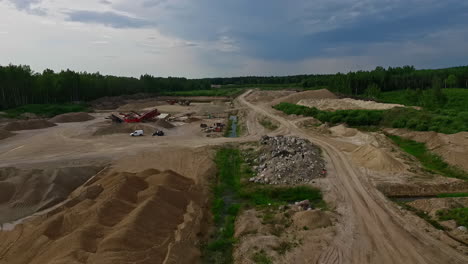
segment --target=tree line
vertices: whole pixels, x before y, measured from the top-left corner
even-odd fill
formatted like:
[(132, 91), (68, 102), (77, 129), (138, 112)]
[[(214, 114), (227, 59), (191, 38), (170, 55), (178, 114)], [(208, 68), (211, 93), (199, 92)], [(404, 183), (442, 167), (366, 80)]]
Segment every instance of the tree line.
[(98, 73), (76, 72), (69, 70), (58, 72), (48, 69), (40, 73), (33, 72), (29, 66), (23, 65), (10, 65), (6, 66), (0, 66), (0, 109), (6, 109), (28, 104), (55, 104), (75, 102), (84, 102), (107, 96), (115, 96), (139, 93), (144, 93), (157, 94), (162, 92), (179, 91), (186, 91), (208, 89), (211, 84), (206, 80), (189, 80), (185, 78), (180, 78), (170, 77), (166, 78), (156, 77), (149, 75), (143, 75), (139, 78), (110, 76), (105, 76)]
[(80, 101), (89, 101), (106, 96), (117, 96), (126, 94), (145, 93), (157, 94), (165, 92), (204, 90), (209, 90), (213, 84), (222, 85), (253, 85), (270, 84), (279, 85), (298, 84), (304, 88), (326, 87), (335, 92), (351, 95), (363, 95), (369, 97), (377, 97), (381, 91), (408, 90), (417, 92), (434, 88), (457, 87), (468, 88), (468, 66), (429, 70), (417, 70), (412, 66), (390, 68), (377, 67), (371, 71), (360, 71), (346, 73), (285, 76), (280, 77), (276, 76), (264, 77), (254, 76), (242, 77), (191, 79), (173, 77), (163, 78), (145, 74), (138, 78), (103, 75), (99, 73), (76, 72), (69, 70), (57, 72), (48, 69), (40, 73), (34, 73), (28, 65), (9, 65), (0, 67), (0, 109), (10, 108), (27, 104), (41, 104), (64, 103)]

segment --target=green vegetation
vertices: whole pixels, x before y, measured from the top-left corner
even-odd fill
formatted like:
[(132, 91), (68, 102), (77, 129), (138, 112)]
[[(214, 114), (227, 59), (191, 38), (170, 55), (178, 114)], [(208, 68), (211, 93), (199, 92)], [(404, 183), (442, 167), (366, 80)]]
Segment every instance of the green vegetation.
[(464, 197), (468, 197), (468, 193), (446, 193), (442, 194), (439, 194), (435, 197), (440, 198), (451, 198)]
[(24, 105), (16, 108), (5, 110), (5, 116), (11, 118), (19, 118), (22, 114), (27, 113), (32, 113), (37, 115), (41, 117), (52, 117), (61, 114), (73, 112), (88, 112), (89, 108), (83, 104), (32, 104), (28, 105)]
[[(271, 206), (285, 205), (292, 202), (308, 199), (316, 206), (321, 207), (325, 207), (320, 190), (305, 186), (291, 187), (293, 188), (282, 187), (262, 186), (251, 183), (246, 183), (241, 179), (246, 179), (252, 175), (252, 171), (249, 165), (245, 163), (241, 151), (235, 148), (222, 148), (217, 153), (215, 159), (218, 169), (217, 181), (213, 187), (214, 198), (212, 204), (212, 212), (216, 227), (216, 231), (211, 240), (204, 248), (203, 253), (203, 258), (206, 263), (232, 263), (232, 253), (233, 247), (236, 242), (234, 238), (234, 226), (237, 215), (242, 208), (248, 207), (271, 208)], [(273, 214), (268, 209), (263, 220), (268, 221), (268, 218), (273, 218)], [(261, 254), (256, 255), (257, 261), (261, 260), (266, 261), (267, 258)], [(288, 247), (284, 246), (281, 250), (287, 250), (292, 245), (288, 245)], [(280, 235), (282, 229), (278, 229), (278, 235)], [(269, 262), (257, 262), (259, 263), (267, 263)]]
[(243, 91), (244, 93), (245, 89), (235, 88), (226, 88), (222, 89), (200, 90), (184, 91), (162, 92), (161, 95), (168, 96), (188, 96), (186, 97), (193, 96), (223, 96), (234, 97), (240, 95)]
[(334, 112), (322, 111), (314, 107), (312, 108), (289, 103), (285, 103), (283, 102), (273, 107), (276, 109), (282, 111), (287, 114), (292, 115), (290, 114), (309, 116), (316, 118), (322, 122), (329, 122), (334, 124), (339, 123), (346, 123), (352, 126), (366, 126), (379, 125), (383, 118), (384, 111), (378, 110), (339, 110)]
[[(430, 100), (431, 95), (430, 91), (414, 90), (408, 90), (402, 90), (392, 91), (381, 93), (377, 100), (387, 103), (393, 103), (406, 105), (411, 106), (417, 106), (424, 107), (430, 109), (435, 107), (430, 107), (430, 103), (435, 100)], [(459, 112), (468, 112), (468, 89), (454, 88), (448, 88), (446, 89), (441, 89), (442, 97), (445, 102), (441, 108), (445, 110), (451, 110)], [(436, 92), (432, 92), (433, 94)]]
[[(468, 66), (431, 70), (417, 70), (411, 66), (382, 68), (378, 67), (371, 71), (364, 71), (350, 72), (346, 74), (327, 74), (261, 77), (257, 76), (221, 78), (190, 79), (174, 77), (163, 78), (145, 74), (138, 78), (130, 77), (106, 76), (99, 73), (76, 72), (69, 70), (58, 72), (47, 69), (40, 73), (33, 72), (29, 66), (23, 65), (0, 66), (0, 109), (6, 109), (28, 104), (57, 103), (67, 103), (79, 101), (89, 101), (106, 96), (130, 95), (138, 93), (179, 95), (178, 91), (204, 91), (193, 93), (195, 95), (236, 95), (239, 91), (229, 91), (238, 89), (256, 87), (263, 89), (278, 89), (291, 88), (310, 89), (327, 88), (334, 92), (349, 95), (375, 97), (379, 98), (387, 92), (405, 89), (415, 92), (419, 91), (425, 91), (431, 88), (444, 88), (463, 87), (468, 88)], [(210, 85), (221, 85), (223, 92), (218, 89), (212, 89)], [(180, 93), (189, 97), (191, 93)], [(440, 97), (431, 97), (437, 101)]]
[(278, 126), (269, 119), (267, 118), (262, 118), (259, 122), (262, 126), (269, 130), (273, 131), (279, 128), (278, 127)]
[(406, 128), (418, 131), (434, 131), (444, 133), (455, 133), (463, 131), (468, 131), (468, 112), (458, 112), (451, 110), (440, 110), (432, 112), (413, 109), (411, 108), (396, 108), (388, 110), (340, 110), (332, 112), (319, 110), (316, 108), (312, 108), (283, 102), (273, 107), (288, 114), (311, 116), (323, 122), (328, 122), (334, 124), (345, 123), (351, 126), (378, 126), (398, 128)]
[(440, 220), (444, 221), (447, 220), (455, 220), (457, 224), (457, 225), (462, 226), (468, 227), (468, 208), (455, 208), (457, 209), (444, 210), (438, 211), (437, 214)]
[(399, 202), (397, 203), (405, 209), (414, 213), (419, 217), (423, 219), (434, 227), (440, 230), (445, 230), (445, 228), (441, 225), (440, 225), (438, 221), (434, 220), (431, 216), (426, 213), (425, 212), (415, 208), (403, 202)]
[(271, 264), (272, 262), (271, 260), (266, 253), (262, 250), (260, 251), (255, 253), (252, 257), (252, 261), (257, 264)]
[(392, 135), (387, 135), (390, 139), (406, 152), (417, 158), (426, 169), (432, 172), (448, 177), (457, 178), (465, 180), (468, 180), (468, 175), (462, 170), (452, 166), (443, 161), (441, 157), (435, 154), (428, 151), (424, 143), (421, 143), (411, 140)]

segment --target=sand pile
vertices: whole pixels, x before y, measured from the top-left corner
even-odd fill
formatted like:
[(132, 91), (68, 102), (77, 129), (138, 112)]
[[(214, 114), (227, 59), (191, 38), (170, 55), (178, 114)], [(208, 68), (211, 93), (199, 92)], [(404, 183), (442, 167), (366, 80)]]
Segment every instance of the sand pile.
[(105, 126), (98, 128), (93, 134), (93, 136), (99, 136), (117, 134), (124, 134), (128, 133), (129, 134), (135, 131), (136, 130), (143, 130), (146, 134), (150, 133), (152, 134), (156, 128), (150, 125), (141, 123), (122, 123), (120, 124), (112, 123)]
[(174, 128), (175, 126), (163, 119), (159, 119), (155, 124), (159, 127), (165, 128), (167, 129)]
[(9, 131), (30, 130), (37, 129), (41, 129), (55, 126), (57, 125), (53, 123), (46, 120), (40, 119), (30, 119), (32, 120), (27, 120), (15, 121), (11, 122), (4, 126), (4, 129)]
[(358, 109), (381, 110), (385, 110), (397, 107), (404, 107), (403, 105), (395, 104), (390, 104), (378, 103), (373, 101), (369, 101), (359, 100), (348, 98), (342, 99), (303, 99), (298, 102), (298, 105), (301, 105), (309, 107), (315, 107), (321, 110), (327, 111), (344, 110)]
[(9, 137), (14, 136), (15, 134), (11, 132), (0, 128), (0, 140), (5, 139)]
[(433, 132), (423, 132), (411, 131), (403, 129), (387, 129), (386, 132), (426, 144), (427, 148), (431, 151), (443, 157), (444, 160), (448, 163), (468, 171), (468, 132), (462, 132), (455, 134), (450, 134), (450, 135)]
[(23, 170), (11, 167), (0, 169), (0, 223), (4, 223), (11, 222), (52, 206), (64, 200), (74, 190), (98, 172), (102, 168), (91, 166), (83, 167), (70, 167), (40, 170), (41, 169), (27, 170)]
[(58, 115), (48, 120), (51, 122), (56, 123), (61, 123), (78, 122), (82, 122), (91, 120), (95, 119), (95, 118), (87, 113), (81, 112), (77, 113), (65, 113), (67, 114)]
[(253, 102), (270, 102), (276, 99), (284, 97), (296, 93), (295, 91), (274, 91), (260, 90), (256, 90), (249, 94), (246, 98), (248, 101)]
[(196, 244), (197, 234), (200, 230), (204, 211), (202, 207), (206, 201), (193, 180), (171, 171), (160, 172), (156, 168), (136, 173), (109, 171), (101, 173), (86, 185), (76, 190), (65, 204), (42, 216), (37, 217), (9, 232), (0, 233), (0, 251), (2, 255), (0, 262), (12, 264), (21, 263), (39, 264), (46, 263), (98, 263), (102, 264), (129, 263), (164, 263), (167, 259), (172, 263), (195, 263), (199, 259), (200, 253)]
[(328, 90), (326, 89), (321, 89), (319, 90), (314, 90), (301, 92), (292, 94), (288, 96), (273, 100), (273, 105), (280, 104), (278, 103), (284, 102), (296, 104), (301, 100), (308, 99), (338, 99), (338, 97)]
[(403, 163), (397, 160), (383, 150), (379, 148), (373, 146), (368, 144), (358, 148), (351, 153), (353, 160), (358, 164), (363, 167), (378, 171), (389, 171), (394, 172), (401, 171), (405, 169), (405, 167)]

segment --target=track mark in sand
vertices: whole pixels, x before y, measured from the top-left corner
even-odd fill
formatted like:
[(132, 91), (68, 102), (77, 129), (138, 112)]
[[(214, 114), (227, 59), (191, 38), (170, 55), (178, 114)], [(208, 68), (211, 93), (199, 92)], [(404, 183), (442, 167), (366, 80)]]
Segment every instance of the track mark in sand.
[(3, 153), (3, 155), (4, 155), (10, 152), (20, 149), (24, 147), (24, 145), (22, 145), (20, 146), (15, 148)]
[(327, 248), (327, 250), (322, 253), (316, 263), (317, 264), (336, 264), (343, 263), (343, 255), (340, 249), (335, 246), (331, 246)]

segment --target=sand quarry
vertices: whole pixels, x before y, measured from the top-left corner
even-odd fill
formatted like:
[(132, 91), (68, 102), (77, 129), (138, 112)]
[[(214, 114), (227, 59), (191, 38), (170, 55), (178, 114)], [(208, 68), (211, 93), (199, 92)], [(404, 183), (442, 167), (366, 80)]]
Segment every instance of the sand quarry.
[[(259, 140), (262, 135), (290, 135), (307, 139), (322, 148), (328, 175), (311, 183), (323, 191), (329, 210), (305, 211), (290, 209), (291, 220), (280, 237), (274, 234), (276, 227), (264, 224), (257, 210), (244, 210), (236, 221), (235, 236), (239, 241), (234, 250), (234, 263), (253, 263), (252, 254), (261, 247), (276, 263), (466, 263), (468, 259), (464, 233), (458, 232), (452, 223), (443, 223), (450, 227), (445, 233), (437, 230), (413, 214), (403, 210), (385, 196), (406, 196), (431, 195), (443, 192), (468, 191), (468, 185), (461, 181), (424, 173), (416, 161), (398, 150), (383, 134), (363, 132), (342, 125), (333, 127), (318, 125), (316, 120), (299, 116), (286, 116), (271, 108), (272, 104), (282, 102), (299, 103), (304, 102), (327, 103), (326, 110), (333, 105), (351, 107), (326, 90), (298, 92), (290, 91), (248, 91), (232, 102), (227, 98), (193, 98), (191, 106), (168, 105), (165, 98), (122, 98), (97, 100), (95, 113), (66, 114), (49, 119), (7, 120), (0, 125), (0, 264), (57, 263), (201, 263), (201, 246), (212, 228), (210, 211), (211, 185), (216, 169), (213, 159), (217, 147), (226, 144), (241, 144)], [(465, 135), (414, 134), (404, 131), (389, 132), (428, 143), (431, 148), (453, 164), (463, 165), (462, 160), (453, 157), (466, 154)], [(155, 122), (132, 124), (114, 124), (107, 118), (109, 114), (130, 111), (145, 112), (154, 108), (169, 115), (168, 119)], [(240, 138), (225, 138), (219, 133), (201, 132), (200, 124), (226, 123), (229, 113), (237, 113), (245, 130)], [(414, 200), (414, 206), (431, 213), (439, 208), (448, 208), (466, 204), (466, 199), (430, 200)], [(277, 248), (284, 246), (282, 238), (297, 241), (294, 247), (279, 255)], [(265, 118), (269, 119), (279, 127), (271, 132), (257, 122)], [(146, 132), (143, 137), (130, 137), (128, 133), (141, 128)], [(387, 109), (380, 106), (358, 103), (364, 109)], [(154, 130), (164, 130), (165, 137), (151, 137)], [(274, 217), (281, 222), (285, 215), (279, 214)]]

